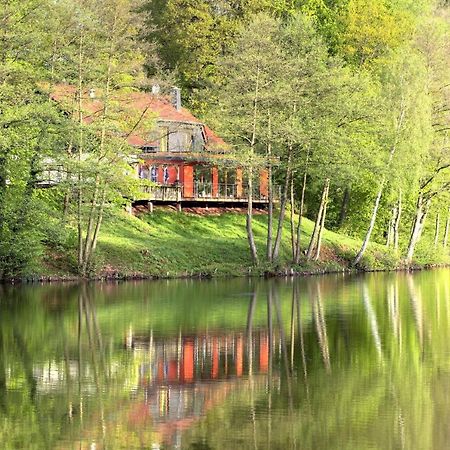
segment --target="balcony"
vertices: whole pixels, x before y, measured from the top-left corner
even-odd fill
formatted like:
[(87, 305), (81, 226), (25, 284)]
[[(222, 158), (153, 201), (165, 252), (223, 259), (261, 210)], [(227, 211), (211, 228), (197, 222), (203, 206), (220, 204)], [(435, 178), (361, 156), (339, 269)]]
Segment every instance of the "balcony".
[(143, 186), (141, 190), (147, 197), (146, 199), (150, 201), (175, 202), (180, 202), (182, 199), (182, 185), (154, 185), (152, 186)]
[[(184, 201), (207, 202), (223, 202), (227, 203), (240, 202), (246, 202), (247, 198), (247, 187), (236, 184), (220, 184), (214, 185), (210, 182), (194, 182), (193, 186), (189, 189), (185, 189), (182, 184), (172, 185), (165, 185), (161, 184), (150, 186), (143, 186), (141, 190), (145, 195), (145, 200), (160, 202), (180, 202)], [(253, 190), (253, 200), (257, 203), (268, 203), (268, 197), (262, 194), (258, 186), (255, 186)], [(278, 193), (279, 189), (274, 186), (274, 200), (277, 201), (279, 197)]]

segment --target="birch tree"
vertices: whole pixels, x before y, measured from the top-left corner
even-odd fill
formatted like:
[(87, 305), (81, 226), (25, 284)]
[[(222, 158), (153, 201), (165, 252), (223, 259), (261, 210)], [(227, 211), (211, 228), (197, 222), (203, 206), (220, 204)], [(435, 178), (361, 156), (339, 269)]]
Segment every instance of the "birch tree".
[(252, 260), (256, 265), (259, 261), (258, 250), (255, 242), (253, 230), (253, 179), (258, 173), (260, 168), (265, 167), (265, 145), (267, 134), (267, 123), (268, 113), (278, 88), (277, 81), (279, 80), (284, 67), (279, 46), (276, 41), (276, 35), (279, 25), (276, 20), (264, 15), (257, 15), (247, 29), (241, 32), (233, 52), (224, 58), (220, 65), (220, 69), (226, 79), (216, 87), (218, 99), (217, 114), (220, 118), (219, 129), (223, 129), (223, 134), (234, 146), (233, 153), (238, 163), (246, 173), (247, 183), (247, 205), (246, 228), (248, 241)]
[[(396, 164), (412, 146), (415, 146), (414, 151), (419, 153), (423, 151), (422, 132), (427, 135), (428, 101), (423, 85), (424, 75), (424, 63), (420, 56), (411, 49), (402, 49), (402, 51), (393, 55), (387, 66), (383, 67), (380, 74), (384, 93), (383, 106), (383, 113), (385, 117), (385, 133), (380, 138), (380, 143), (383, 150), (378, 168), (379, 178), (378, 187), (368, 227), (360, 249), (353, 261), (353, 265), (358, 265), (362, 258), (370, 241), (377, 217), (382, 196), (388, 180), (399, 166)], [(418, 141), (413, 140), (417, 135), (419, 131)]]

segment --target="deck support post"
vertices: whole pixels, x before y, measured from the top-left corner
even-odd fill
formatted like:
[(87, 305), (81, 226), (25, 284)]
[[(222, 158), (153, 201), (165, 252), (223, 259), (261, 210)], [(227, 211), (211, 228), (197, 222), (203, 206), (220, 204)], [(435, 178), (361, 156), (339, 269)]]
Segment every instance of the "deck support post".
[(177, 205), (177, 212), (182, 212), (182, 207), (181, 202), (178, 202)]
[(154, 213), (153, 212), (154, 207), (153, 202), (149, 201), (148, 204), (148, 209), (150, 213)]

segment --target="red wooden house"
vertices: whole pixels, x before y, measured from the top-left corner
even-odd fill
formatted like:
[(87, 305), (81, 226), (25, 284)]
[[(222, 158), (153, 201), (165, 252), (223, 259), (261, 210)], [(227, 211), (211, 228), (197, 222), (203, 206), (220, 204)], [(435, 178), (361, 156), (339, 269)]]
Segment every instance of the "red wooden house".
[[(181, 97), (179, 88), (174, 88), (171, 96), (160, 95), (158, 86), (154, 88), (152, 93), (132, 92), (114, 99), (124, 106), (124, 111), (131, 108), (140, 115), (154, 117), (154, 127), (146, 133), (132, 134), (127, 137), (128, 143), (135, 147), (137, 156), (136, 171), (138, 177), (152, 182), (143, 184), (142, 194), (134, 201), (139, 202), (205, 204), (209, 203), (236, 204), (246, 203), (247, 199), (246, 177), (229, 153), (229, 146), (206, 125), (189, 111), (181, 106)], [(262, 170), (254, 183), (254, 202), (261, 205), (268, 202), (268, 186), (267, 170)], [(102, 109), (102, 104), (92, 91), (86, 93), (85, 107), (94, 114)], [(75, 87), (60, 84), (55, 90), (52, 97), (59, 102), (69, 95), (74, 95)]]

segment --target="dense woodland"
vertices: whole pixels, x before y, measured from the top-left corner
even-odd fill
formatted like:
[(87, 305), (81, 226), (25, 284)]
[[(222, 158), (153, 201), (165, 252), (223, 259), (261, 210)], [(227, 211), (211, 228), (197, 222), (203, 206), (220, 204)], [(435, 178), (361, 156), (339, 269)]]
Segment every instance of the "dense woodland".
[[(230, 143), (236, 163), (245, 169), (251, 194), (253, 174), (262, 167), (269, 169), (272, 190), (281, 185), (282, 201), (269, 205), (266, 251), (262, 255), (254, 245), (252, 197), (248, 197), (247, 234), (253, 264), (278, 263), (284, 222), (291, 222), (292, 264), (320, 258), (323, 227), (360, 238), (363, 244), (351, 263), (357, 267), (371, 242), (387, 246), (400, 263), (413, 264), (417, 243), (425, 241), (430, 263), (447, 254), (450, 223), (450, 6), (447, 1), (417, 0), (241, 0), (1, 0), (0, 19), (0, 279), (32, 272), (34, 261), (47, 250), (77, 254), (73, 269), (84, 276), (94, 271), (96, 247), (103, 223), (115, 208), (122, 208), (139, 187), (129, 168), (129, 159), (133, 151), (123, 138), (133, 130), (149, 131), (152, 122), (121, 112), (114, 94), (135, 90), (149, 90), (155, 81), (163, 87), (181, 86), (186, 104)], [(104, 105), (100, 120), (86, 125), (83, 93), (94, 86), (101, 92)], [(77, 87), (74, 103), (63, 108), (51, 99), (52, 86), (63, 82)], [(311, 240), (302, 235), (301, 216), (316, 221)], [(49, 171), (61, 181), (53, 188), (40, 188)]]

